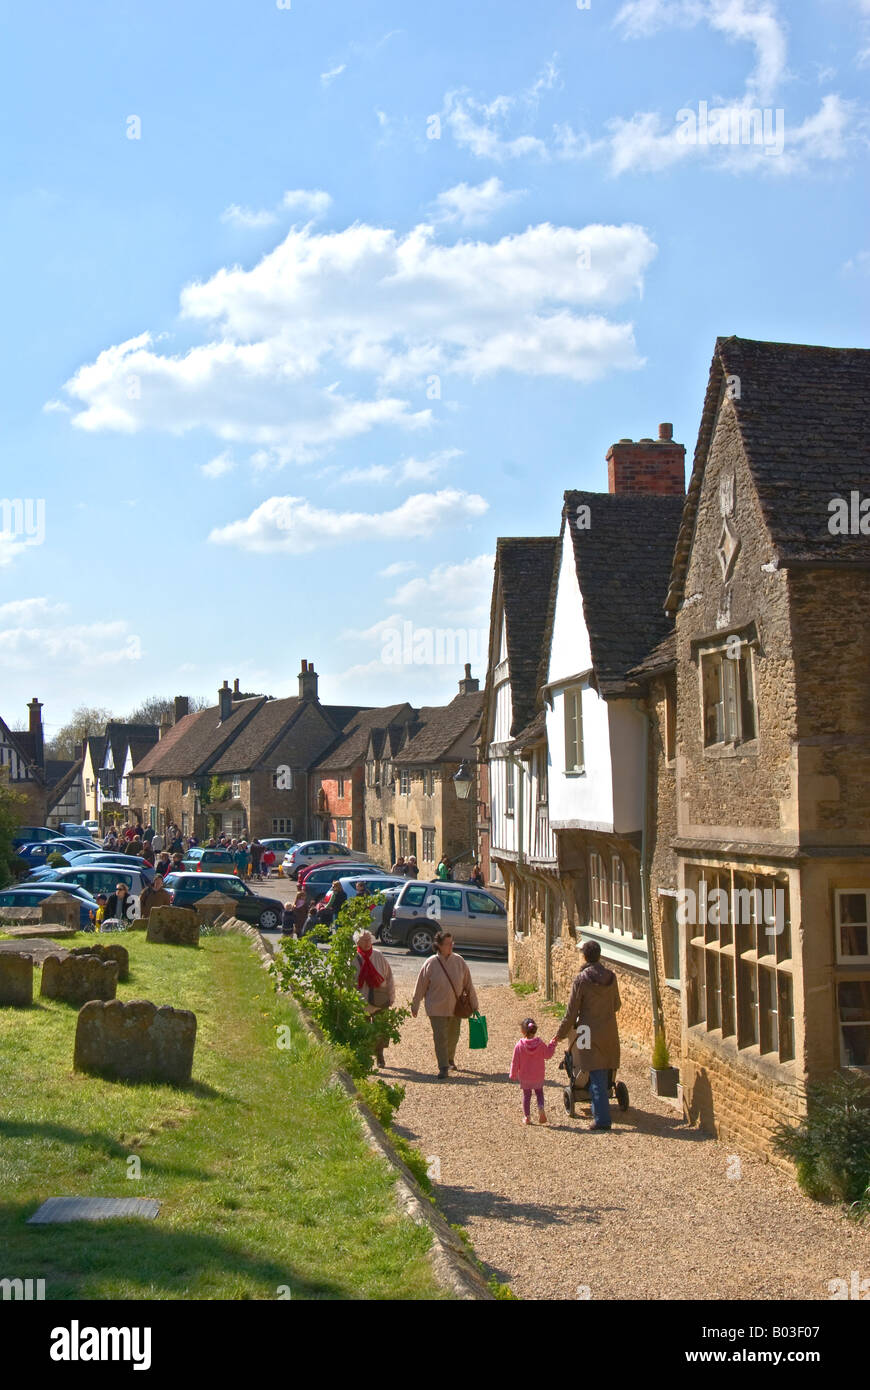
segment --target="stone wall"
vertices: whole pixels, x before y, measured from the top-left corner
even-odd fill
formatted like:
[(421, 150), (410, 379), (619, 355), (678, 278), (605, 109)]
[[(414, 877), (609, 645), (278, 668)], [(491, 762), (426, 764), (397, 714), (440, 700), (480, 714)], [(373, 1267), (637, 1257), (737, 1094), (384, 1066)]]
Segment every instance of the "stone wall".
[(792, 1068), (767, 1066), (759, 1059), (754, 1063), (696, 1029), (688, 1029), (685, 1054), (680, 1061), (680, 1078), (690, 1119), (726, 1142), (738, 1143), (794, 1173), (791, 1163), (775, 1154), (769, 1142), (778, 1122), (795, 1120), (806, 1112), (803, 1088)]

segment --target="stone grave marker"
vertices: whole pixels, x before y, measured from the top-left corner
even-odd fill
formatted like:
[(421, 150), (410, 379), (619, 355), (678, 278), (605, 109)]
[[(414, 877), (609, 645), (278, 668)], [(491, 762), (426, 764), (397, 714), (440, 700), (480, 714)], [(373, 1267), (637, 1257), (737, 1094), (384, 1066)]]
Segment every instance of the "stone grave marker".
[(155, 908), (149, 913), (146, 937), (147, 941), (157, 944), (168, 944), (188, 946), (199, 946), (199, 927), (194, 910), (163, 905)]
[(99, 1002), (91, 999), (79, 1012), (75, 1038), (74, 1069), (97, 1074), (113, 1079), (162, 1081), (183, 1085), (191, 1079), (197, 1022), (194, 1012), (154, 1004), (145, 1000)]
[(43, 962), (40, 994), (44, 997), (59, 999), (72, 1004), (80, 1005), (89, 1000), (111, 1000), (115, 999), (119, 970), (117, 960), (103, 960), (94, 955), (77, 956), (66, 952), (65, 959), (56, 954), (47, 955)]
[(33, 1003), (33, 957), (28, 952), (0, 952), (0, 1006), (27, 1006)]
[(113, 943), (109, 944), (94, 942), (95, 943), (73, 949), (69, 954), (78, 957), (93, 955), (97, 956), (102, 960), (115, 960), (118, 964), (118, 982), (125, 982), (129, 981), (129, 951), (122, 945)]

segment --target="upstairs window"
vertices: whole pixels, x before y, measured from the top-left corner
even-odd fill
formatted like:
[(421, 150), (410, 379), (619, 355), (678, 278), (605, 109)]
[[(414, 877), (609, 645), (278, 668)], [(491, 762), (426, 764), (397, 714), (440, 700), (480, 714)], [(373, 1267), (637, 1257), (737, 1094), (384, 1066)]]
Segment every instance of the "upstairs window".
[(513, 763), (508, 763), (505, 768), (506, 778), (506, 815), (511, 816), (515, 815), (515, 768)]
[(582, 689), (578, 686), (565, 691), (564, 697), (565, 711), (565, 773), (576, 773), (584, 771), (582, 707)]
[(232, 797), (236, 799), (240, 798), (241, 794), (241, 779), (240, 775), (234, 775), (232, 779), (231, 792)]
[(836, 956), (838, 963), (853, 964), (870, 964), (870, 891), (850, 890), (836, 890), (835, 902)]
[(340, 776), (337, 780), (337, 796), (342, 799), (345, 795), (345, 778)]
[(757, 731), (751, 648), (747, 642), (734, 638), (719, 649), (701, 654), (701, 669), (705, 747), (727, 744), (735, 745), (755, 738)]
[(399, 775), (400, 779), (400, 795), (409, 797), (411, 789), (411, 776), (409, 770), (402, 770)]

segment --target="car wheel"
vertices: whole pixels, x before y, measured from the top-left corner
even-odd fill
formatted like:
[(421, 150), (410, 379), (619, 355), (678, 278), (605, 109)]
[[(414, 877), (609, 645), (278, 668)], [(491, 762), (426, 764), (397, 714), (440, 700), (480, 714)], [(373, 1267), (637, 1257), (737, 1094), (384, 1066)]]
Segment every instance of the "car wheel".
[(380, 938), (384, 945), (391, 946), (398, 946), (402, 944), (399, 934), (391, 921), (388, 921), (382, 925), (380, 932)]
[(259, 921), (259, 926), (261, 930), (268, 931), (275, 930), (279, 925), (279, 915), (276, 909), (266, 909), (260, 914)]
[(415, 927), (409, 935), (408, 944), (413, 954), (420, 956), (430, 955), (434, 947), (434, 934), (430, 930), (420, 927)]

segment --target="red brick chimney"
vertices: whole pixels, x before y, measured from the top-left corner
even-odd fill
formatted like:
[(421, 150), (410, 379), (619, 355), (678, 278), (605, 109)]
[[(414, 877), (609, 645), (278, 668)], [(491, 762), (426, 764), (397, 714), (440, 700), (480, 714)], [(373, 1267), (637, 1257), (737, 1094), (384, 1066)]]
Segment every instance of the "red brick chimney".
[(318, 701), (318, 677), (312, 661), (302, 660), (299, 676), (299, 699), (304, 700)]
[(658, 439), (645, 438), (635, 442), (630, 439), (622, 439), (612, 445), (607, 453), (608, 471), (608, 489), (611, 494), (648, 494), (683, 496), (685, 489), (685, 446), (672, 441), (673, 427), (670, 423), (659, 424)]

